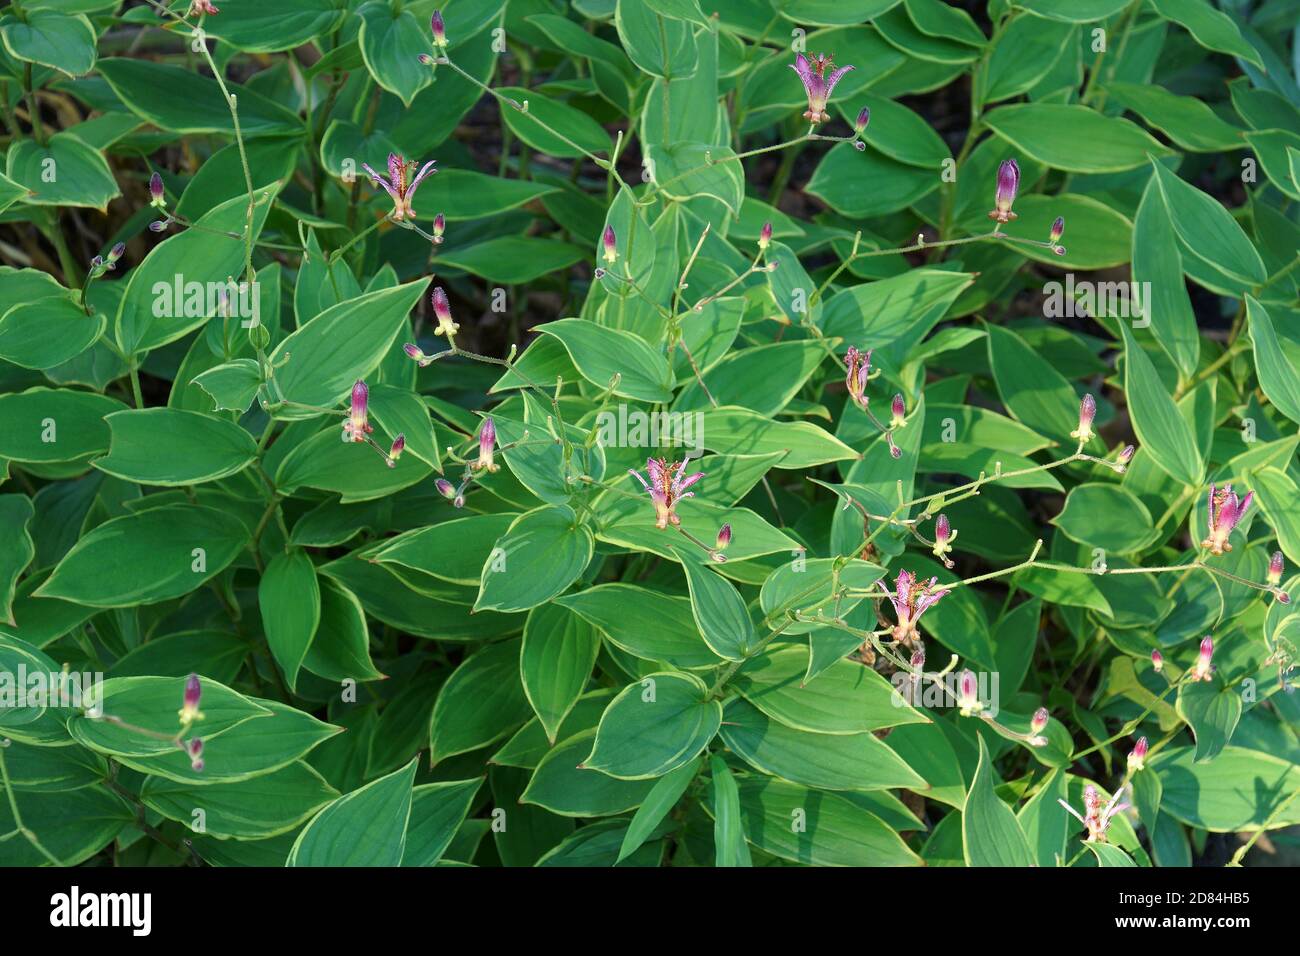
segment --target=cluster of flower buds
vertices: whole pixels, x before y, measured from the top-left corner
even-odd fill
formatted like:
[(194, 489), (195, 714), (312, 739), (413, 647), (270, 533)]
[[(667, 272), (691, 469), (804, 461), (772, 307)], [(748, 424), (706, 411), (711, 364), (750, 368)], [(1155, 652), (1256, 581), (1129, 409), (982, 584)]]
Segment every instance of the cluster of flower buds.
[(933, 577), (927, 582), (918, 584), (914, 573), (901, 569), (896, 580), (895, 592), (889, 598), (896, 614), (898, 623), (893, 630), (893, 639), (909, 645), (918, 638), (917, 624), (922, 614), (950, 592), (939, 586), (937, 577)]
[(149, 181), (150, 203), (151, 207), (161, 210), (166, 218), (151, 222), (148, 227), (152, 232), (159, 233), (165, 230), (172, 220), (170, 214), (166, 212), (166, 201), (163, 181), (161, 175), (155, 170), (151, 175)]
[(445, 498), (452, 501), (454, 507), (458, 509), (464, 507), (465, 502), (464, 493), (467, 482), (458, 487), (448, 480), (444, 478), (438, 478), (435, 482), (435, 486), (439, 493)]
[(432, 12), (430, 24), (435, 55), (420, 53), (417, 58), (422, 65), (433, 67), (440, 62), (446, 62), (446, 51), (448, 44), (444, 20), (441, 11), (437, 10)]
[(1149, 743), (1147, 738), (1144, 736), (1138, 739), (1127, 758), (1127, 766), (1131, 772), (1142, 771), (1145, 767), (1145, 761), (1149, 747)]
[(1253, 492), (1248, 493), (1245, 497), (1239, 500), (1231, 485), (1226, 483), (1221, 489), (1211, 483), (1208, 498), (1208, 533), (1201, 546), (1208, 549), (1215, 555), (1221, 555), (1233, 549), (1229, 541), (1229, 536), (1245, 514), (1253, 499)]
[(1123, 789), (1118, 790), (1103, 807), (1100, 793), (1094, 785), (1089, 784), (1084, 787), (1083, 796), (1085, 812), (1082, 816), (1064, 800), (1058, 801), (1067, 811), (1083, 824), (1087, 832), (1086, 842), (1095, 843), (1107, 843), (1107, 833), (1109, 826), (1115, 815), (1129, 808), (1128, 804), (1119, 803)]
[(1188, 680), (1195, 681), (1211, 681), (1213, 670), (1212, 660), (1214, 649), (1214, 644), (1211, 636), (1206, 636), (1200, 643), (1197, 659), (1193, 668), (1188, 676)]
[(413, 198), (419, 186), (426, 177), (436, 172), (436, 160), (431, 160), (419, 168), (419, 173), (415, 172), (419, 164), (394, 153), (390, 153), (387, 162), (388, 177), (380, 175), (367, 164), (361, 166), (370, 177), (373, 184), (382, 187), (394, 201), (393, 221), (413, 220), (417, 217), (412, 205)]
[(731, 541), (732, 537), (732, 529), (730, 523), (724, 523), (719, 530), (715, 542), (714, 548), (710, 553), (710, 558), (717, 563), (723, 563), (727, 560), (725, 552)]
[(1071, 437), (1076, 438), (1081, 444), (1085, 444), (1096, 435), (1092, 427), (1096, 412), (1096, 403), (1094, 397), (1090, 394), (1085, 394), (1080, 403), (1079, 412), (1078, 427), (1070, 433)]
[(953, 561), (946, 556), (953, 550), (952, 542), (958, 534), (951, 526), (946, 514), (940, 514), (936, 520), (935, 527), (935, 544), (931, 552), (949, 568), (953, 568)]
[(114, 269), (118, 260), (122, 257), (126, 250), (125, 242), (118, 242), (111, 248), (106, 256), (97, 255), (91, 259), (92, 278), (96, 278), (105, 272)]
[[(670, 525), (680, 526), (680, 518), (674, 509), (681, 500), (695, 495), (687, 489), (705, 476), (701, 471), (686, 477), (685, 472), (689, 459), (684, 459), (680, 462), (670, 463), (663, 459), (649, 458), (646, 463), (645, 476), (633, 469), (628, 470), (650, 496), (656, 510), (656, 528), (665, 529)], [(730, 527), (726, 526), (727, 540), (730, 541)]]

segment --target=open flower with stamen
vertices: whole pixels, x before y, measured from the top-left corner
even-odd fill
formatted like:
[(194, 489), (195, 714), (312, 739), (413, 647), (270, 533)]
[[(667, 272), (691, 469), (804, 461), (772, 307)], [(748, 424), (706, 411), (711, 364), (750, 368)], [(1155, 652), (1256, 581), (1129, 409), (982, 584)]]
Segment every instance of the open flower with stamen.
[(1017, 194), (1020, 180), (1020, 171), (1015, 159), (1009, 159), (1002, 162), (999, 168), (995, 196), (995, 209), (988, 213), (988, 217), (1002, 224), (1018, 218), (1011, 208)]
[(1078, 440), (1082, 443), (1086, 443), (1094, 437), (1095, 433), (1092, 427), (1096, 412), (1096, 403), (1094, 398), (1090, 393), (1084, 395), (1080, 403), (1078, 427), (1069, 434)]
[(936, 520), (935, 529), (935, 544), (931, 552), (944, 563), (950, 569), (954, 563), (946, 556), (953, 550), (951, 542), (955, 539), (957, 532), (951, 526), (946, 514), (940, 514)]
[(369, 434), (374, 431), (368, 420), (368, 387), (364, 381), (358, 380), (354, 385), (351, 392), (349, 412), (342, 425), (343, 442), (366, 442)]
[(1144, 736), (1139, 738), (1134, 747), (1127, 758), (1127, 766), (1132, 771), (1142, 771), (1145, 767), (1145, 759), (1147, 755), (1149, 747), (1149, 742), (1147, 737)]
[(374, 184), (382, 187), (394, 201), (394, 211), (391, 217), (396, 221), (415, 218), (416, 214), (412, 204), (413, 197), (422, 181), (429, 175), (436, 172), (434, 160), (430, 160), (415, 174), (419, 162), (409, 161), (395, 153), (390, 153), (388, 160), (388, 178), (376, 172), (367, 164), (361, 164)]
[(1246, 512), (1253, 500), (1253, 492), (1248, 493), (1245, 497), (1239, 500), (1231, 485), (1226, 483), (1221, 489), (1212, 484), (1209, 489), (1208, 506), (1209, 529), (1207, 537), (1201, 542), (1201, 546), (1208, 549), (1217, 556), (1232, 550), (1232, 546), (1229, 542), (1229, 536)]
[(964, 670), (958, 674), (958, 698), (957, 702), (960, 714), (967, 717), (974, 716), (984, 709), (984, 705), (978, 698), (978, 683), (975, 673), (969, 670)]
[(850, 395), (860, 407), (866, 408), (868, 403), (866, 392), (866, 387), (870, 371), (870, 365), (872, 350), (868, 348), (864, 353), (853, 346), (849, 346), (845, 360), (847, 369), (846, 384)]
[(1082, 816), (1063, 799), (1057, 801), (1086, 828), (1088, 835), (1085, 842), (1106, 843), (1109, 826), (1115, 815), (1129, 808), (1128, 804), (1120, 803), (1122, 788), (1113, 795), (1108, 803), (1103, 806), (1100, 793), (1094, 785), (1089, 784), (1084, 787), (1083, 796), (1085, 812)]
[(1200, 643), (1197, 659), (1193, 668), (1188, 676), (1188, 680), (1195, 681), (1208, 681), (1212, 680), (1213, 667), (1212, 663), (1214, 644), (1211, 636), (1206, 636)]
[(435, 335), (446, 335), (449, 340), (459, 331), (459, 325), (453, 321), (448, 298), (443, 287), (435, 287), (431, 295), (431, 300), (437, 322), (437, 327), (434, 332)]
[(808, 109), (802, 116), (814, 125), (829, 119), (827, 104), (833, 93), (834, 88), (845, 74), (855, 68), (851, 66), (834, 68), (833, 55), (816, 54), (810, 59), (800, 52), (791, 68), (797, 73), (804, 85), (808, 100)]
[(893, 638), (908, 645), (919, 637), (916, 625), (924, 611), (950, 592), (946, 589), (939, 587), (937, 577), (933, 577), (927, 582), (919, 585), (914, 574), (906, 570), (900, 570), (896, 580), (895, 592), (889, 598), (899, 621), (893, 630)]
[(666, 529), (670, 523), (675, 526), (680, 525), (680, 518), (675, 512), (676, 505), (684, 498), (693, 497), (694, 493), (686, 490), (703, 477), (704, 473), (698, 472), (688, 476), (684, 474), (689, 458), (672, 464), (663, 459), (649, 458), (645, 467), (646, 476), (631, 468), (628, 473), (635, 477), (649, 495), (656, 508), (656, 526), (660, 529)]
[(495, 472), (499, 470), (499, 466), (494, 462), (494, 457), (496, 442), (496, 434), (494, 420), (490, 417), (486, 417), (480, 428), (478, 437), (479, 449), (479, 455), (474, 467), (489, 472)]
[(200, 680), (197, 674), (192, 673), (187, 677), (184, 687), (182, 708), (178, 712), (181, 723), (186, 726), (205, 717), (199, 708), (202, 690)]

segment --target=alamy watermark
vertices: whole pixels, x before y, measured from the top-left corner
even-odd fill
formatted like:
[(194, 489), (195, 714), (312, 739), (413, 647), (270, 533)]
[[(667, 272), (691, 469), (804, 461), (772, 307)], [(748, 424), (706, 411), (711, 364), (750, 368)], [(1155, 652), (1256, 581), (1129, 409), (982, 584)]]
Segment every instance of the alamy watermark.
[(260, 283), (229, 279), (225, 281), (186, 281), (181, 274), (176, 274), (171, 282), (160, 280), (154, 283), (152, 313), (155, 318), (238, 317), (244, 329), (260, 326)]
[(98, 711), (102, 698), (103, 672), (81, 672), (30, 670), (21, 662), (16, 670), (0, 670), (0, 709), (29, 708), (70, 708), (85, 711), (92, 714)]
[(601, 411), (596, 418), (597, 440), (602, 446), (640, 448), (683, 447), (690, 450), (687, 457), (700, 457), (704, 450), (704, 414), (698, 411), (674, 412), (645, 412), (619, 403), (616, 411)]
[(1150, 282), (1111, 281), (1097, 282), (1089, 280), (1076, 281), (1073, 273), (1066, 273), (1065, 282), (1053, 281), (1044, 284), (1044, 315), (1048, 318), (1111, 316), (1117, 318), (1134, 320), (1134, 327), (1145, 328), (1151, 322), (1146, 311), (1151, 301)]

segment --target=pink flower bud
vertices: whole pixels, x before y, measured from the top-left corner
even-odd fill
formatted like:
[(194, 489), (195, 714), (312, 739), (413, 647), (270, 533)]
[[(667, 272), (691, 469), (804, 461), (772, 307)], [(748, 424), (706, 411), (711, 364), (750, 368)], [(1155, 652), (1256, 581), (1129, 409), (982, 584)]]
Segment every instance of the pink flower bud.
[(367, 435), (374, 431), (368, 420), (368, 388), (364, 380), (358, 380), (354, 385), (351, 393), (349, 412), (343, 423), (343, 441), (348, 442), (363, 442), (367, 440)]
[(438, 243), (442, 243), (446, 225), (445, 215), (440, 212), (435, 217), (433, 221), (433, 231), (434, 241)]
[(978, 683), (975, 673), (967, 669), (962, 671), (959, 675), (958, 680), (959, 693), (958, 698), (958, 705), (960, 713), (964, 716), (973, 716), (984, 708), (978, 697)]
[(899, 428), (904, 426), (906, 422), (906, 406), (904, 396), (900, 393), (896, 393), (893, 398), (891, 404), (891, 428)]
[(119, 260), (126, 251), (126, 247), (125, 243), (119, 242), (110, 249), (107, 259), (107, 263), (111, 266)]
[(444, 478), (438, 478), (435, 482), (435, 486), (438, 492), (445, 498), (449, 500), (454, 499), (457, 495), (457, 491), (454, 485), (448, 480)]
[(1000, 223), (1006, 223), (1018, 217), (1010, 210), (1018, 192), (1020, 173), (1017, 162), (1012, 158), (1002, 162), (999, 168), (995, 196), (995, 209), (989, 212), (988, 217)]
[(1197, 659), (1190, 679), (1201, 681), (1211, 681), (1213, 668), (1212, 661), (1214, 649), (1213, 639), (1207, 635), (1201, 642)]
[(868, 126), (870, 119), (870, 111), (868, 107), (862, 107), (855, 120), (855, 132), (860, 135)]
[(761, 230), (758, 242), (758, 246), (760, 250), (766, 250), (769, 246), (771, 242), (773, 233), (773, 227), (771, 222), (765, 222)]
[(1045, 707), (1041, 707), (1035, 711), (1031, 720), (1031, 732), (1036, 735), (1041, 733), (1047, 727), (1049, 720), (1049, 712)]
[(479, 442), (479, 456), (475, 464), (476, 468), (490, 472), (499, 471), (499, 467), (494, 460), (494, 453), (496, 441), (495, 426), (492, 417), (486, 417), (480, 429), (478, 438)]
[(617, 259), (616, 235), (612, 225), (606, 225), (602, 235), (603, 257), (604, 261), (613, 264)]
[(1119, 464), (1126, 467), (1132, 460), (1136, 450), (1134, 445), (1130, 444), (1125, 446), (1119, 454), (1118, 459)]
[(1085, 394), (1080, 403), (1078, 428), (1070, 433), (1072, 437), (1076, 438), (1081, 442), (1086, 442), (1094, 436), (1092, 426), (1096, 412), (1096, 403), (1094, 397), (1090, 394)]
[(1051, 226), (1050, 235), (1050, 242), (1054, 247), (1063, 235), (1064, 227), (1064, 221), (1063, 217), (1057, 217)]
[(417, 57), (418, 62), (425, 66), (432, 66), (435, 61), (431, 55), (424, 53), (420, 53)]
[(158, 172), (154, 171), (151, 175), (149, 182), (149, 188), (151, 199), (151, 205), (159, 207), (165, 206), (165, 197), (163, 181), (161, 176)]
[(202, 772), (205, 765), (202, 755), (204, 747), (204, 743), (202, 739), (197, 737), (191, 739), (185, 746), (186, 751), (191, 760), (191, 768), (196, 772)]
[(724, 551), (730, 544), (732, 537), (732, 528), (729, 523), (725, 523), (721, 527), (718, 533), (715, 544), (715, 550), (720, 551)]
[(950, 522), (945, 513), (940, 515), (936, 521), (935, 532), (937, 542), (946, 543), (949, 539), (951, 532)]
[(397, 461), (400, 457), (405, 447), (405, 439), (404, 434), (399, 433), (394, 440), (392, 444), (388, 455), (387, 464), (390, 468), (395, 467)]
[(442, 287), (435, 287), (431, 295), (431, 300), (438, 326), (435, 330), (435, 335), (447, 335), (450, 339), (459, 329), (459, 325), (453, 321), (448, 298), (445, 291)]
[(1143, 735), (1136, 743), (1133, 749), (1128, 756), (1127, 761), (1128, 767), (1132, 770), (1139, 771), (1145, 768), (1145, 760), (1149, 747), (1149, 743), (1147, 738)]
[(1280, 585), (1285, 568), (1284, 561), (1284, 557), (1281, 551), (1277, 551), (1272, 556), (1269, 564), (1267, 576), (1267, 583), (1275, 587)]
[(432, 13), (431, 20), (431, 27), (434, 44), (440, 48), (445, 48), (448, 44), (443, 17), (441, 11), (436, 10)]
[(1151, 659), (1155, 672), (1159, 673), (1162, 671), (1164, 660), (1162, 653), (1158, 650), (1152, 650), (1151, 655)]
[(200, 680), (197, 674), (191, 673), (187, 678), (184, 686), (183, 699), (183, 705), (178, 713), (182, 724), (187, 725), (197, 720), (203, 719), (203, 715), (199, 708), (202, 690)]

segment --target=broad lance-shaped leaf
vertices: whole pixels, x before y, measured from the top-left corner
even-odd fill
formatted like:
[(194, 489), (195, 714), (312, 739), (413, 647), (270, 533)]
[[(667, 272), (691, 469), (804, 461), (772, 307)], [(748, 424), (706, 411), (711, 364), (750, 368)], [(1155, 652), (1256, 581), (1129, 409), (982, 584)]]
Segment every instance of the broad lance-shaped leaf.
[(430, 743), (430, 762), (435, 765), (441, 760), (485, 746), (507, 736), (533, 715), (520, 680), (520, 640), (509, 640), (481, 648), (464, 660), (441, 688), (433, 708)]
[(1226, 292), (1233, 293), (1262, 284), (1266, 278), (1266, 270), (1257, 250), (1230, 212), (1218, 201), (1185, 181), (1159, 163), (1153, 161), (1154, 181), (1161, 193), (1174, 228), (1182, 244), (1182, 251), (1198, 259), (1224, 282)]
[(1292, 762), (1278, 756), (1237, 746), (1227, 746), (1211, 761), (1195, 762), (1193, 747), (1178, 747), (1162, 751), (1149, 762), (1147, 772), (1158, 772), (1162, 781), (1161, 815), (1168, 814), (1187, 825), (1215, 832), (1231, 832), (1260, 827), (1267, 823), (1270, 829), (1300, 824), (1300, 800), (1288, 800), (1300, 787), (1300, 769)]
[(296, 549), (276, 556), (266, 567), (259, 584), (258, 603), (270, 651), (283, 672), (290, 689), (296, 688), (298, 674), (315, 636), (321, 615), (321, 593), (313, 563), (304, 551)]
[[(430, 279), (425, 278), (401, 286), (373, 291), (330, 307), (304, 324), (280, 343), (270, 357), (275, 373), (271, 390), (271, 401), (286, 400), (311, 406), (334, 406), (344, 397), (358, 378), (363, 378), (376, 368), (405, 324), (408, 315), (427, 287)], [(278, 417), (293, 418), (311, 417), (319, 413), (290, 408), (277, 410)]]
[(300, 833), (289, 855), (286, 866), (399, 866), (403, 858), (412, 803), (412, 788), (418, 762), (417, 757), (403, 767), (331, 802)]
[(91, 463), (98, 469), (122, 479), (148, 485), (181, 486), (211, 481), (236, 473), (256, 459), (257, 445), (250, 433), (229, 420), (200, 413), (171, 408), (149, 408), (118, 412), (105, 417), (112, 433), (109, 454)]
[(1192, 730), (1196, 743), (1195, 759), (1199, 762), (1210, 760), (1219, 754), (1232, 738), (1242, 715), (1242, 695), (1239, 689), (1223, 685), (1213, 678), (1207, 682), (1195, 681), (1183, 684), (1179, 689), (1176, 705), (1177, 711)]
[(533, 609), (525, 626), (521, 650), (520, 669), (524, 691), (547, 733), (548, 739), (554, 743), (561, 724), (576, 702), (590, 678), (601, 643), (595, 628), (578, 614), (559, 604), (546, 604)]
[(1068, 433), (1077, 426), (1078, 401), (1073, 388), (1054, 366), (1034, 350), (1017, 333), (997, 325), (987, 324), (989, 362), (999, 394), (1012, 416), (1034, 430), (1064, 443), (1071, 441)]
[(1135, 339), (1127, 324), (1121, 320), (1119, 324), (1124, 341), (1124, 378), (1129, 410), (1141, 447), (1164, 472), (1185, 485), (1198, 485), (1203, 478), (1203, 462), (1189, 427), (1161, 382), (1152, 363)]
[(582, 765), (621, 779), (646, 779), (658, 777), (693, 759), (707, 746), (717, 732), (722, 718), (722, 706), (718, 700), (710, 698), (708, 685), (692, 674), (672, 672), (653, 673), (624, 689), (608, 706), (600, 721), (591, 753)]
[(190, 593), (226, 568), (246, 545), (250, 531), (235, 515), (206, 506), (186, 504), (159, 507), (109, 520), (82, 537), (57, 566), (49, 578), (34, 592), (36, 596), (57, 598), (91, 607), (127, 607), (158, 602)]
[(732, 583), (702, 565), (697, 557), (674, 547), (673, 552), (681, 563), (687, 578), (693, 614), (700, 632), (711, 650), (722, 658), (735, 661), (744, 660), (757, 641), (753, 623), (743, 599)]
[(692, 759), (659, 778), (652, 789), (634, 815), (619, 850), (618, 863), (625, 859), (640, 847), (666, 816), (670, 813), (699, 771), (702, 761), (698, 759)]
[(42, 463), (70, 462), (107, 451), (110, 443), (110, 429), (104, 419), (113, 412), (125, 410), (126, 406), (114, 398), (68, 388), (55, 389), (38, 387), (0, 395), (0, 460)]
[(535, 330), (558, 338), (568, 352), (575, 366), (587, 380), (601, 389), (611, 389), (614, 395), (650, 402), (668, 402), (672, 400), (673, 374), (665, 357), (653, 349), (637, 335), (581, 319), (563, 319), (537, 326)]
[(474, 605), (476, 610), (521, 611), (535, 607), (559, 595), (580, 576), (590, 562), (594, 549), (594, 538), (586, 524), (579, 523), (575, 513), (566, 505), (549, 505), (520, 516), (499, 540), (483, 566), (479, 593)]
[(17, 580), (36, 554), (29, 527), (35, 512), (31, 499), (21, 494), (0, 494), (0, 534), (7, 543), (4, 549), (0, 551), (0, 622), (15, 624), (12, 607)]
[(1272, 404), (1292, 421), (1300, 424), (1300, 372), (1289, 359), (1277, 337), (1273, 322), (1263, 304), (1248, 294), (1245, 298), (1254, 359), (1261, 387)]
[(714, 830), (715, 864), (720, 867), (751, 866), (752, 862), (743, 825), (738, 788), (734, 777), (721, 756), (715, 753), (710, 759), (712, 783), (712, 803), (715, 822)]
[(1135, 217), (1132, 246), (1132, 279), (1143, 290), (1140, 300), (1143, 318), (1151, 323), (1151, 333), (1174, 361), (1185, 378), (1195, 374), (1200, 350), (1199, 331), (1183, 276), (1182, 259), (1173, 226), (1158, 186), (1151, 180), (1145, 189)]
[(466, 816), (483, 781), (482, 776), (469, 780), (429, 783), (414, 788), (407, 834), (407, 843), (402, 862), (403, 867), (419, 867), (435, 865), (451, 843)]
[(1035, 860), (1027, 839), (1014, 812), (997, 795), (994, 789), (992, 761), (983, 737), (979, 737), (979, 762), (961, 814), (964, 858), (968, 866), (1034, 866)]
[(188, 826), (194, 822), (194, 808), (203, 807), (205, 832), (213, 837), (252, 840), (266, 839), (292, 830), (340, 795), (318, 772), (305, 762), (297, 761), (277, 771), (246, 781), (211, 784), (183, 783), (156, 776), (147, 776), (139, 797), (146, 806), (165, 817)]

